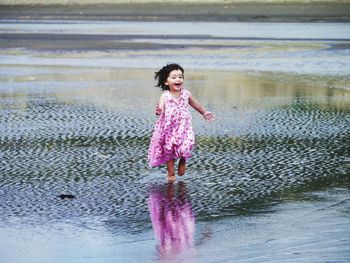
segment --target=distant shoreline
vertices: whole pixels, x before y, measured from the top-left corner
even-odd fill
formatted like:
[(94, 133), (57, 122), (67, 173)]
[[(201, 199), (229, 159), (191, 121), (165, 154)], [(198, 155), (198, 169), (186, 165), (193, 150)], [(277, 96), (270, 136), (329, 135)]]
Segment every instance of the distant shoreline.
[(175, 4), (195, 4), (199, 5), (206, 4), (236, 4), (243, 3), (245, 4), (250, 3), (259, 3), (288, 4), (286, 3), (303, 4), (309, 3), (313, 4), (326, 3), (334, 4), (345, 3), (349, 3), (350, 0), (45, 0), (43, 4), (42, 0), (0, 0), (0, 5), (64, 5), (68, 6), (77, 5), (87, 5), (116, 4)]
[(58, 5), (54, 4), (44, 5), (0, 5), (0, 20), (91, 20), (114, 21), (190, 21), (235, 22), (350, 22), (350, 1), (340, 1), (335, 3), (325, 2), (294, 3), (288, 2), (267, 3), (253, 2), (228, 3), (134, 3), (103, 4), (89, 5)]

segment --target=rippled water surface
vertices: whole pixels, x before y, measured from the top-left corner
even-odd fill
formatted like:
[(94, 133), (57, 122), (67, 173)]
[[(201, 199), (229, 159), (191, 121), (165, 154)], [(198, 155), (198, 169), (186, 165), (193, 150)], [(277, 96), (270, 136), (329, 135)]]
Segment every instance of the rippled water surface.
[[(40, 55), (34, 66), (21, 63), (22, 52), (37, 56), (37, 51), (2, 50), (2, 56), (18, 56), (19, 63), (3, 61), (0, 68), (0, 181), (0, 218), (2, 263), (30, 257), (33, 262), (62, 262), (64, 253), (71, 262), (111, 262), (117, 259), (132, 262), (142, 258), (149, 262), (156, 260), (212, 262), (213, 257), (222, 262), (246, 260), (250, 262), (279, 262), (286, 255), (292, 255), (290, 262), (346, 262), (350, 257), (349, 242), (350, 108), (350, 93), (344, 67), (333, 76), (298, 75), (271, 70), (267, 72), (251, 72), (214, 70), (201, 70), (189, 67), (186, 71), (186, 86), (199, 101), (216, 115), (216, 121), (208, 125), (196, 112), (192, 112), (197, 144), (193, 157), (189, 160), (187, 173), (180, 183), (171, 186), (166, 183), (165, 167), (150, 169), (147, 164), (147, 149), (156, 118), (153, 113), (155, 104), (160, 95), (152, 79), (155, 68), (133, 69), (125, 68), (82, 66), (81, 61), (86, 60), (87, 53), (52, 52), (53, 56), (62, 56), (60, 65), (42, 63)], [(150, 208), (158, 205), (166, 210), (160, 212), (173, 211), (161, 220), (151, 220)], [(66, 61), (62, 67), (61, 62), (72, 55), (80, 62), (75, 66)], [(171, 232), (172, 222), (177, 222), (178, 236)], [(173, 244), (175, 239), (184, 241), (169, 249), (168, 243)], [(160, 231), (170, 239), (156, 238)], [(315, 230), (305, 234), (308, 225)], [(196, 223), (196, 232), (189, 231)], [(286, 233), (289, 228), (297, 232)]]

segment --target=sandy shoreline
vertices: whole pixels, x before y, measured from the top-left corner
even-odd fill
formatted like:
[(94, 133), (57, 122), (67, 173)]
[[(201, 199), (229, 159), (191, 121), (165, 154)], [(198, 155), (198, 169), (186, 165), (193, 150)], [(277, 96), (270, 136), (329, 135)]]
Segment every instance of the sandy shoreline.
[(350, 21), (350, 2), (343, 2), (331, 3), (327, 2), (311, 3), (292, 3), (288, 2), (282, 3), (270, 3), (249, 2), (229, 3), (228, 4), (220, 3), (133, 3), (82, 5), (8, 5), (0, 3), (0, 19), (43, 19), (92, 20), (103, 20), (144, 21), (235, 21), (296, 22), (313, 22), (317, 21), (321, 22), (325, 21), (332, 22), (345, 22)]
[[(2, 186), (0, 190), (0, 262), (54, 263), (159, 262), (226, 262), (285, 263), (322, 262), (349, 263), (350, 196), (349, 163), (349, 127), (350, 92), (342, 89), (350, 88), (350, 25), (346, 23), (210, 23), (149, 22), (29, 21), (1, 21), (0, 33), (0, 143), (4, 154), (0, 154)], [(190, 239), (193, 247), (176, 253), (167, 258), (160, 255), (147, 204), (153, 194), (169, 193), (164, 167), (150, 170), (147, 166), (147, 148), (156, 117), (152, 110), (161, 93), (154, 85), (154, 71), (166, 63), (175, 61), (186, 68), (186, 86), (202, 105), (216, 114), (218, 120), (209, 124), (193, 111), (193, 123), (196, 133), (197, 149), (189, 162), (187, 174), (176, 183), (176, 195), (167, 195), (171, 202), (164, 202), (164, 210), (171, 212), (176, 200), (185, 200), (196, 216), (196, 232)], [(60, 199), (59, 194), (72, 194), (77, 197), (68, 201)], [(253, 40), (247, 37), (260, 37)]]
[[(59, 34), (47, 33), (43, 34), (37, 33), (0, 33), (0, 38), (5, 41), (0, 42), (0, 48), (4, 49), (15, 48), (26, 48), (31, 50), (44, 51), (56, 51), (60, 50), (71, 51), (83, 50), (88, 51), (100, 51), (107, 50), (112, 51), (129, 50), (127, 51), (136, 50), (150, 51), (155, 50), (166, 50), (171, 49), (183, 51), (185, 47), (188, 49), (242, 49), (248, 48), (252, 45), (248, 42), (257, 41), (306, 41), (311, 39), (295, 38), (286, 39), (280, 38), (255, 38), (215, 37), (207, 35), (190, 36), (188, 35), (167, 35), (161, 36), (161, 40), (166, 41), (166, 43), (158, 42), (160, 37), (156, 35), (136, 35), (126, 34), (114, 35), (102, 34), (98, 35), (90, 34)], [(316, 43), (319, 41), (342, 41), (342, 43), (333, 43), (328, 46), (329, 49), (349, 49), (350, 44), (348, 39), (336, 39), (327, 38), (323, 39), (313, 39), (312, 42)], [(200, 43), (200, 41), (216, 41), (216, 44), (209, 45), (204, 43)], [(185, 41), (194, 42), (184, 45), (175, 41)]]
[[(40, 58), (30, 57), (30, 66), (3, 65), (1, 93), (1, 115), (5, 116), (0, 136), (5, 155), (1, 155), (4, 190), (0, 196), (1, 218), (0, 254), (3, 262), (61, 263), (63, 258), (66, 263), (138, 262), (158, 262), (157, 242), (153, 233), (147, 204), (150, 194), (159, 189), (158, 193), (164, 193), (167, 186), (163, 169), (151, 171), (144, 167), (149, 133), (154, 120), (153, 105), (161, 92), (154, 86), (153, 69), (136, 70), (114, 69), (108, 67), (86, 68), (85, 52), (75, 54), (75, 58), (83, 62), (84, 66), (73, 68), (69, 60), (65, 66), (33, 65)], [(324, 86), (311, 79), (268, 74), (255, 76), (244, 73), (200, 71), (186, 70), (186, 80), (192, 93), (217, 114), (219, 120), (209, 125), (203, 122), (199, 115), (193, 115), (198, 148), (182, 181), (186, 186), (184, 193), (196, 215), (196, 230), (193, 248), (172, 255), (172, 262), (244, 262), (271, 263), (326, 262), (349, 263), (349, 168), (347, 160), (349, 129), (347, 114), (349, 107), (349, 93), (329, 88), (329, 79)], [(63, 191), (68, 191), (78, 197), (72, 200), (61, 200), (56, 196)], [(52, 60), (61, 60), (65, 53), (59, 53)], [(17, 57), (17, 63), (28, 55)], [(304, 81), (312, 81), (308, 86)]]
[[(348, 90), (348, 83), (349, 55), (349, 25), (345, 23), (214, 23), (198, 22), (194, 23), (166, 22), (121, 22), (68, 21), (60, 20), (58, 21), (5, 21), (0, 24), (1, 50), (1, 65), (40, 65), (88, 67), (133, 68), (152, 68), (156, 65), (160, 65), (175, 61), (191, 69), (200, 69), (239, 71), (278, 72), (324, 76), (336, 81), (342, 75), (341, 83), (334, 85), (343, 87)], [(332, 63), (330, 63), (330, 54), (332, 54)], [(342, 83), (344, 77), (346, 81)]]

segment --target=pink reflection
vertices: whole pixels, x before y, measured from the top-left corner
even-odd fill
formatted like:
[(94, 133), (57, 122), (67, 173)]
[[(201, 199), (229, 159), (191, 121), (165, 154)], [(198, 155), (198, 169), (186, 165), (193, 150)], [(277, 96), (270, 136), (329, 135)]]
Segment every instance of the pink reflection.
[(162, 256), (176, 253), (193, 246), (193, 239), (195, 228), (195, 217), (190, 204), (186, 199), (186, 187), (183, 182), (179, 182), (177, 186), (177, 193), (175, 190), (176, 186), (172, 183), (169, 183), (164, 187), (159, 188), (152, 191), (149, 198), (148, 205), (153, 228), (158, 243), (157, 247), (159, 255)]

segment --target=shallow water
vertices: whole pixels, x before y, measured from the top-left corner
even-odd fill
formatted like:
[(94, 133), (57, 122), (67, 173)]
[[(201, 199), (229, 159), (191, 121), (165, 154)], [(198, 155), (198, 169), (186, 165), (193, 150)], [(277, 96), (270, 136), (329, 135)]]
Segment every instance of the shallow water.
[[(150, 169), (147, 165), (147, 147), (156, 118), (153, 114), (154, 106), (160, 95), (152, 79), (155, 66), (142, 68), (137, 64), (139, 56), (133, 59), (127, 54), (128, 61), (138, 69), (93, 65), (89, 62), (90, 51), (38, 51), (27, 48), (22, 50), (1, 49), (0, 72), (0, 174), (1, 262), (12, 262), (30, 258), (29, 262), (101, 262), (167, 261), (231, 262), (281, 262), (282, 258), (287, 262), (346, 262), (350, 259), (349, 243), (349, 211), (350, 137), (350, 93), (347, 89), (348, 79), (345, 73), (349, 68), (340, 67), (337, 55), (329, 59), (337, 65), (334, 75), (296, 74), (292, 69), (286, 73), (279, 72), (278, 65), (267, 72), (256, 70), (252, 72), (228, 70), (224, 72), (210, 63), (211, 70), (201, 70), (186, 65), (186, 86), (204, 106), (215, 113), (218, 119), (212, 124), (206, 123), (193, 111), (193, 122), (197, 141), (195, 153), (188, 163), (187, 174), (169, 195), (169, 186), (165, 181), (165, 167)], [(166, 211), (178, 211), (169, 219), (163, 218), (162, 224), (181, 222), (178, 227), (185, 229), (191, 216), (179, 217), (181, 209), (186, 203), (186, 215), (193, 215), (196, 232), (183, 230), (188, 242), (180, 243), (176, 249), (159, 246), (162, 242), (153, 234), (149, 203), (150, 197), (155, 194), (160, 196)], [(92, 56), (104, 60), (110, 53), (100, 50)], [(60, 199), (60, 194), (73, 194), (74, 199)], [(44, 63), (43, 56), (55, 56), (49, 64)], [(74, 56), (77, 65), (71, 65), (70, 56)], [(205, 48), (201, 56), (212, 56)], [(22, 59), (32, 61), (33, 65), (22, 63)], [(156, 51), (143, 50), (145, 56)], [(180, 237), (169, 234), (171, 240)], [(165, 53), (174, 51), (162, 49)]]
[(349, 90), (350, 58), (350, 23), (225, 23), (187, 22), (135, 22), (61, 21), (24, 21), (0, 20), (0, 38), (4, 40), (0, 42), (1, 54), (0, 65), (72, 66), (80, 67), (137, 68), (156, 68), (160, 65), (175, 61), (189, 69), (206, 70), (252, 71), (267, 71), (300, 74), (315, 74), (328, 77), (331, 81), (342, 76), (348, 82), (346, 86)]

